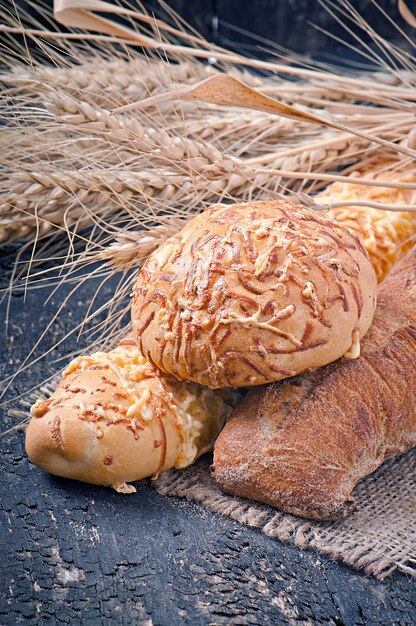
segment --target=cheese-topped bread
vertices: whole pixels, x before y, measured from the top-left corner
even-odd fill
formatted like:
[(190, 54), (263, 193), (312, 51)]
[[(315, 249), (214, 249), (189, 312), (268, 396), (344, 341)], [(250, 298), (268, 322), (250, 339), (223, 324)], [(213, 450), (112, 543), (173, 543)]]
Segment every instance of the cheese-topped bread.
[(322, 366), (344, 355), (355, 357), (359, 355), (359, 342), (370, 326), (376, 305), (376, 275), (364, 247), (349, 229), (323, 214), (281, 201), (259, 201), (242, 204), (213, 206), (189, 221), (179, 233), (166, 241), (144, 264), (135, 289), (132, 316), (138, 343), (145, 356), (161, 369), (181, 380), (195, 381), (213, 388), (257, 385), (296, 375), (302, 371)]
[(132, 339), (127, 339), (115, 350), (79, 357), (72, 361), (64, 373), (63, 379), (51, 397), (46, 402), (38, 401), (32, 408), (32, 416), (26, 436), (26, 448), (30, 460), (39, 467), (54, 474), (87, 482), (106, 485), (123, 483), (158, 474), (162, 470), (173, 467), (180, 468), (189, 465), (202, 453), (209, 450), (237, 401), (237, 394), (229, 390), (214, 391), (192, 383), (183, 383), (163, 374), (143, 357)]

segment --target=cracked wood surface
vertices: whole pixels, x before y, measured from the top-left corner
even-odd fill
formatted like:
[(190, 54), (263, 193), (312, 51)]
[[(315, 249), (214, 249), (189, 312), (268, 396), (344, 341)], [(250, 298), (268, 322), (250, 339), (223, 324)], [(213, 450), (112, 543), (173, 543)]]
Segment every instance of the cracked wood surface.
[[(274, 541), (258, 532), (184, 501), (159, 496), (148, 481), (138, 484), (137, 495), (123, 496), (109, 489), (90, 486), (49, 476), (28, 463), (23, 449), (24, 433), (15, 431), (2, 440), (3, 479), (1, 485), (0, 624), (141, 624), (145, 626), (210, 625), (328, 624), (342, 626), (412, 624), (414, 581), (397, 572), (384, 582), (378, 582), (312, 551), (304, 551)], [(10, 325), (7, 341), (1, 344), (2, 379), (14, 371), (36, 339), (61, 300), (65, 289), (59, 291), (44, 309), (42, 304), (49, 290), (29, 292), (25, 304), (22, 296), (12, 296)], [(43, 349), (52, 346), (81, 318), (93, 289), (92, 282), (82, 290), (83, 298), (75, 296), (43, 344)], [(40, 382), (51, 373), (52, 357), (23, 375), (12, 387), (11, 395)], [(0, 260), (0, 286), (5, 286), (11, 269), (10, 260), (4, 255)], [(64, 356), (76, 345), (69, 340), (54, 356)], [(4, 413), (2, 431), (16, 423), (17, 419)], [(98, 304), (110, 293), (110, 282), (100, 296)], [(1, 320), (6, 316), (4, 303)]]

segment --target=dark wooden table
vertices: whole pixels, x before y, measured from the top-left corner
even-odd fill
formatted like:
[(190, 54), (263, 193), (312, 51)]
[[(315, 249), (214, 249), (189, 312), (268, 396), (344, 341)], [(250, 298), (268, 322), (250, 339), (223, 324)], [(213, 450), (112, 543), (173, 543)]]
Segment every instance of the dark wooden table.
[[(137, 624), (157, 626), (235, 624), (324, 624), (341, 626), (411, 624), (416, 614), (412, 596), (415, 582), (398, 572), (382, 583), (356, 572), (313, 551), (304, 551), (277, 542), (237, 523), (181, 500), (159, 496), (148, 482), (140, 483), (136, 495), (122, 496), (107, 488), (98, 488), (46, 475), (28, 462), (24, 450), (24, 433), (15, 431), (2, 438), (1, 528), (0, 624)], [(29, 292), (25, 301), (21, 293), (11, 297), (9, 334), (1, 344), (2, 379), (14, 372), (36, 340), (66, 292), (67, 288), (58, 290), (48, 305), (43, 306), (50, 289)], [(95, 288), (92, 282), (73, 298), (43, 342), (43, 350), (53, 346), (80, 319)], [(8, 397), (39, 383), (51, 373), (52, 358), (63, 356), (76, 346), (73, 338), (13, 383)], [(1, 286), (8, 284), (14, 247), (0, 258)], [(17, 422), (4, 410), (2, 421), (2, 432)], [(104, 299), (111, 291), (110, 283), (99, 298)], [(3, 302), (1, 315), (4, 321), (6, 306)]]

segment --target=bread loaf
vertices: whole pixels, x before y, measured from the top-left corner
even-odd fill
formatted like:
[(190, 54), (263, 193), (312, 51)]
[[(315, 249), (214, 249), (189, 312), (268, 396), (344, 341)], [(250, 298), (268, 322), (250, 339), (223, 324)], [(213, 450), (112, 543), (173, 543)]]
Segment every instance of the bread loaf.
[(141, 355), (132, 339), (128, 338), (117, 348), (107, 353), (101, 352), (75, 359), (64, 372), (63, 379), (49, 400), (45, 402), (38, 401), (32, 408), (32, 417), (26, 435), (26, 450), (31, 461), (43, 470), (65, 477), (102, 485), (115, 485), (125, 490), (123, 483), (155, 475), (166, 468), (187, 466), (201, 454), (211, 448), (214, 440), (237, 401), (237, 394), (229, 390), (213, 391), (192, 383), (182, 383), (163, 375)]
[(181, 380), (191, 380), (213, 388), (257, 385), (296, 375), (300, 372), (322, 366), (346, 354), (353, 358), (359, 355), (359, 342), (371, 324), (376, 302), (376, 280), (373, 268), (361, 243), (347, 228), (337, 225), (331, 218), (302, 207), (279, 201), (260, 201), (237, 205), (216, 205), (194, 218), (178, 233), (153, 253), (142, 269), (135, 289), (132, 314), (137, 340), (144, 355), (159, 368)]
[[(337, 222), (347, 227), (360, 238), (369, 255), (379, 281), (385, 277), (393, 264), (397, 262), (411, 249), (415, 242), (416, 224), (416, 212), (396, 211), (390, 211), (362, 206), (355, 206), (353, 204), (345, 207), (332, 208), (329, 213)], [(330, 185), (322, 192), (315, 196), (315, 200), (319, 203), (337, 202), (346, 200), (350, 202), (366, 200), (395, 206), (405, 204), (416, 205), (416, 190), (381, 187), (375, 187), (344, 182), (335, 182)], [(394, 171), (394, 166), (390, 163), (390, 172), (383, 171), (379, 173), (372, 171), (362, 173), (368, 179), (375, 179), (393, 180), (397, 183), (402, 182), (416, 182), (416, 171)], [(353, 171), (351, 176), (358, 177), (361, 172)]]
[(365, 337), (360, 358), (354, 361), (344, 359), (314, 372), (253, 390), (239, 404), (215, 444), (213, 472), (215, 479), (226, 492), (261, 501), (296, 515), (325, 520), (342, 518), (354, 509), (354, 500), (351, 493), (358, 480), (372, 472), (386, 459), (406, 451), (416, 443), (416, 247), (395, 267), (379, 288), (377, 309), (372, 327)]

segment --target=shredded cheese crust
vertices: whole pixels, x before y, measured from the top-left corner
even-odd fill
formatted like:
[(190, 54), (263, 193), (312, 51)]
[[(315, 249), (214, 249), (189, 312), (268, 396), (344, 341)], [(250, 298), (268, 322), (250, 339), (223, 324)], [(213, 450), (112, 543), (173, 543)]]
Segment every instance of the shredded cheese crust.
[[(174, 423), (180, 435), (181, 444), (176, 457), (174, 467), (183, 468), (193, 463), (198, 456), (212, 448), (213, 443), (238, 400), (238, 393), (230, 389), (213, 390), (194, 383), (183, 382), (164, 377), (160, 371), (145, 359), (137, 347), (126, 347), (120, 346), (108, 352), (97, 352), (91, 355), (78, 357), (71, 362), (63, 373), (64, 377), (79, 370), (84, 370), (96, 365), (109, 367), (116, 375), (123, 390), (127, 392), (132, 403), (125, 414), (132, 422), (137, 419), (146, 424), (156, 418), (151, 401), (156, 387), (158, 393), (166, 403), (174, 417)], [(152, 378), (155, 384), (149, 383)]]

